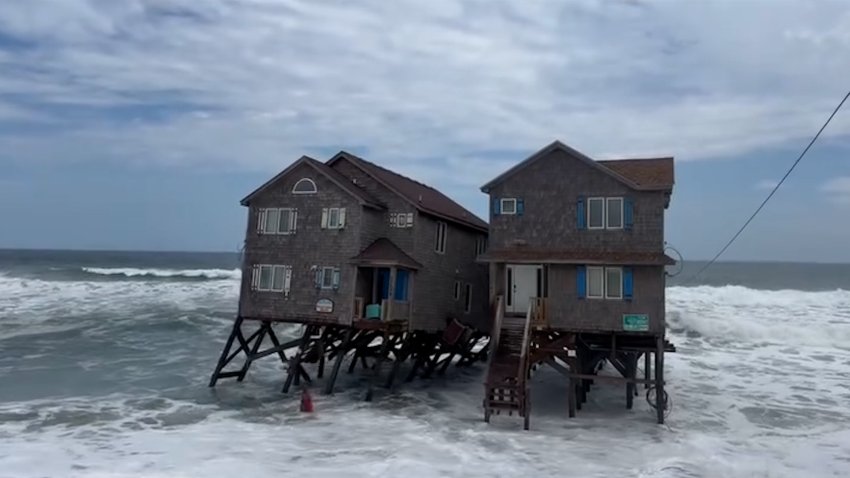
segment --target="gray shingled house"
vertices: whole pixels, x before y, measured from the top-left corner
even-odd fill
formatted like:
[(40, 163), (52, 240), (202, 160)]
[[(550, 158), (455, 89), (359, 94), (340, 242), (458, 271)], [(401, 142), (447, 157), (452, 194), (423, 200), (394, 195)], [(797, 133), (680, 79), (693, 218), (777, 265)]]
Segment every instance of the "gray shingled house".
[[(528, 369), (537, 364), (550, 364), (569, 377), (579, 396), (579, 403), (572, 402), (570, 413), (579, 406), (600, 363), (609, 360), (627, 383), (627, 407), (631, 407), (635, 383), (649, 383), (649, 353), (656, 353), (656, 379), (650, 383), (661, 400), (663, 396), (663, 351), (672, 347), (665, 342), (665, 266), (674, 263), (665, 253), (664, 213), (669, 204), (674, 182), (673, 158), (597, 161), (559, 142), (554, 142), (484, 185), (481, 189), (491, 197), (489, 250), (478, 259), (489, 264), (490, 300), (497, 307), (494, 341), (497, 353), (492, 361), (484, 416), (500, 408), (517, 409), (528, 419), (526, 393)], [(636, 379), (637, 359), (644, 355), (647, 375), (644, 379)], [(663, 420), (663, 407), (659, 407), (658, 420)], [(507, 394), (495, 399), (494, 391)]]
[[(475, 260), (486, 248), (488, 227), (485, 222), (437, 190), (348, 153), (340, 152), (325, 163), (303, 156), (241, 201), (249, 209), (243, 259), (243, 273), (236, 330), (244, 320), (260, 322), (271, 334), (271, 323), (286, 322), (309, 325), (301, 349), (314, 342), (324, 350), (334, 339), (340, 341), (346, 328), (434, 333), (445, 329), (449, 319), (456, 319), (472, 329), (489, 330), (487, 267)], [(237, 340), (238, 344), (251, 359), (250, 340)], [(223, 353), (212, 383), (220, 373), (227, 354)], [(308, 340), (306, 335), (318, 336), (315, 341)]]

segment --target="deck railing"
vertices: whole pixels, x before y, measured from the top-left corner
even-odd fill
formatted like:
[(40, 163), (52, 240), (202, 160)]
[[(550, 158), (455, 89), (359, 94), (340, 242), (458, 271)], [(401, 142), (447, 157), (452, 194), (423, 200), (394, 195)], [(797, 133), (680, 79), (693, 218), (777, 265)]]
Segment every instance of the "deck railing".
[(530, 318), (531, 320), (531, 326), (537, 329), (544, 328), (548, 328), (549, 325), (548, 320), (548, 299), (543, 297), (532, 297), (530, 300), (530, 307), (529, 311), (531, 314)]
[(363, 297), (355, 297), (354, 302), (353, 317), (356, 319), (360, 319), (364, 317), (365, 313), (365, 301)]

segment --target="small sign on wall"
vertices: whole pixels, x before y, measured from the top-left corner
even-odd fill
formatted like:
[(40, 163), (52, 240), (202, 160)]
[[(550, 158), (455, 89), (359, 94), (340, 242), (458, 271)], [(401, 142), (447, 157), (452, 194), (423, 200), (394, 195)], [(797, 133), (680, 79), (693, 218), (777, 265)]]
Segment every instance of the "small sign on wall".
[(642, 332), (649, 331), (649, 318), (647, 314), (623, 314), (623, 330), (628, 331), (638, 331)]
[(329, 313), (333, 312), (334, 304), (332, 300), (328, 299), (320, 299), (316, 304), (316, 311), (322, 313)]

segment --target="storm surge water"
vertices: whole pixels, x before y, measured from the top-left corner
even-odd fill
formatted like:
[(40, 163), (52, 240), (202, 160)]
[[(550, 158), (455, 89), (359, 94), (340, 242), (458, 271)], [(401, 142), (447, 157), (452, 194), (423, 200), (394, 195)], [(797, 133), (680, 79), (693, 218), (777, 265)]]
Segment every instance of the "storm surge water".
[[(850, 314), (850, 266), (750, 264), (718, 264), (695, 284), (682, 285), (673, 280), (667, 292), (668, 334), (679, 352), (667, 355), (667, 380), (673, 406), (666, 426), (656, 426), (650, 407), (642, 400), (627, 412), (621, 387), (599, 384), (576, 419), (566, 418), (566, 386), (557, 374), (544, 369), (534, 376), (532, 430), (524, 433), (517, 418), (495, 417), (491, 426), (483, 423), (481, 409), (483, 368), (451, 369), (446, 377), (404, 385), (394, 395), (380, 394), (373, 403), (364, 403), (359, 375), (345, 376), (336, 396), (315, 396), (317, 413), (309, 417), (298, 413), (297, 397), (281, 395), (282, 366), (272, 358), (257, 362), (243, 383), (225, 380), (212, 390), (206, 384), (235, 315), (239, 282), (238, 259), (234, 254), (181, 254), (0, 251), (0, 477), (45, 477), (392, 476), (404, 473), (420, 476), (633, 476), (652, 477), (847, 476), (850, 472)], [(295, 337), (299, 327), (280, 327), (280, 336)]]

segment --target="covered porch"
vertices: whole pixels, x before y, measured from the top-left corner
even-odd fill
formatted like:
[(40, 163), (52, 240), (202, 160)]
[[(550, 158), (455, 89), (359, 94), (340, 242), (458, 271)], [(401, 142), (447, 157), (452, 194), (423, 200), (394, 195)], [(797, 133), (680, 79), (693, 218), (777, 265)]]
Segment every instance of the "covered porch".
[(388, 239), (380, 238), (351, 260), (355, 271), (355, 284), (353, 300), (353, 321), (398, 322), (410, 321), (412, 313), (416, 271), (422, 266), (414, 260)]

